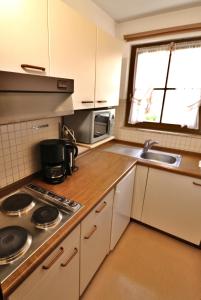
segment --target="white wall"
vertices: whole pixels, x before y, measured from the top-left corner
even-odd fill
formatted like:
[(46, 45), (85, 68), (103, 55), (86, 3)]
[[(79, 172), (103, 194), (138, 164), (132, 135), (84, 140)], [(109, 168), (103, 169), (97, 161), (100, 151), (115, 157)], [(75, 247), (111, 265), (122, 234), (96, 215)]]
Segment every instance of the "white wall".
[(201, 6), (197, 7), (196, 7), (168, 13), (164, 13), (159, 15), (152, 16), (136, 19), (132, 21), (124, 22), (117, 24), (117, 34), (120, 36), (127, 34), (137, 33), (137, 32), (153, 30), (158, 29), (175, 26), (177, 26), (195, 23), (199, 23), (201, 20)]
[[(155, 132), (148, 130), (142, 130), (130, 128), (124, 126), (125, 118), (126, 99), (127, 95), (128, 76), (130, 59), (130, 53), (131, 45), (162, 40), (167, 40), (173, 38), (201, 36), (201, 32), (196, 32), (189, 34), (182, 34), (175, 36), (166, 36), (149, 39), (146, 39), (130, 43), (125, 43), (123, 59), (121, 82), (120, 95), (120, 105), (117, 111), (116, 125), (115, 134), (117, 138), (124, 140), (143, 143), (145, 139), (150, 138), (158, 140), (161, 146), (169, 147), (198, 152), (201, 152), (201, 139), (199, 136), (176, 134), (160, 132)], [(168, 13), (136, 19), (132, 21), (124, 22), (117, 24), (117, 35), (123, 39), (123, 35), (146, 31), (188, 24), (199, 23), (201, 14), (201, 5), (199, 7)]]
[(90, 19), (100, 27), (106, 31), (114, 36), (116, 33), (116, 24), (114, 20), (105, 12), (94, 3), (90, 0), (62, 0), (65, 2), (75, 9), (76, 10)]

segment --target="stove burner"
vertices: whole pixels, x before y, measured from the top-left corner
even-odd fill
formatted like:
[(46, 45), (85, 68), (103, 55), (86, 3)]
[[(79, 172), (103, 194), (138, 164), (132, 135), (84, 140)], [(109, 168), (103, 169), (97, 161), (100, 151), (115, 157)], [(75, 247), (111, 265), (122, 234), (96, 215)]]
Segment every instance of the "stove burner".
[(34, 206), (35, 204), (34, 199), (31, 195), (24, 193), (18, 193), (10, 196), (4, 200), (1, 207), (3, 212), (8, 215), (14, 215), (12, 216), (20, 215), (26, 213), (31, 210)]
[(50, 228), (55, 226), (60, 222), (62, 217), (61, 214), (57, 208), (49, 205), (46, 205), (41, 207), (36, 210), (35, 211), (32, 216), (32, 221), (35, 225), (37, 228), (44, 229)]
[(18, 226), (10, 226), (0, 229), (0, 265), (2, 265), (10, 263), (18, 259), (25, 254), (25, 253), (29, 248), (31, 244), (32, 240), (32, 238), (28, 232), (27, 230), (22, 227)]

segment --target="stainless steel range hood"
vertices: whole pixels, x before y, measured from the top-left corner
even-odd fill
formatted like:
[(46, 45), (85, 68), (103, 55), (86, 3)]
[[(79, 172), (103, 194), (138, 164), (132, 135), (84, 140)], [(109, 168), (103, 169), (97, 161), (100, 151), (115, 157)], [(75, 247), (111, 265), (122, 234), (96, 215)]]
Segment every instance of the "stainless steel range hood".
[(74, 80), (70, 79), (53, 77), (34, 75), (19, 73), (0, 71), (0, 92), (39, 92), (39, 93), (43, 92), (50, 93), (67, 93), (72, 94), (74, 91)]
[(68, 115), (74, 113), (72, 98), (72, 94), (74, 91), (74, 80), (70, 79), (25, 74), (1, 71), (0, 72), (0, 124), (5, 124), (29, 120)]

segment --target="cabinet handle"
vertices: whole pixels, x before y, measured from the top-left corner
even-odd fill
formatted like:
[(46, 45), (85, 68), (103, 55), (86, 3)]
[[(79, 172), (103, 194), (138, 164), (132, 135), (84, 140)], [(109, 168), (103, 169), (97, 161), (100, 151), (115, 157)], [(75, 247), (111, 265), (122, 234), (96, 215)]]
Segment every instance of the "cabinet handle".
[(21, 64), (21, 68), (24, 69), (31, 69), (38, 70), (44, 72), (45, 72), (45, 68), (43, 67), (37, 66), (26, 64)]
[(78, 253), (78, 249), (76, 248), (74, 248), (74, 250), (70, 257), (67, 259), (65, 263), (61, 263), (61, 267), (66, 267), (77, 253)]
[(107, 205), (107, 202), (104, 201), (100, 208), (99, 208), (96, 210), (95, 211), (96, 213), (100, 213)]
[(108, 101), (106, 100), (99, 100), (96, 102), (101, 103), (106, 103)]
[(94, 101), (81, 101), (81, 103), (86, 104), (90, 103), (94, 103)]
[(201, 184), (196, 182), (193, 182), (194, 185), (199, 186), (201, 187)]
[(95, 232), (97, 230), (97, 226), (95, 225), (94, 225), (92, 230), (91, 231), (88, 235), (83, 238), (85, 239), (89, 239)]
[(63, 253), (64, 252), (64, 248), (62, 247), (61, 246), (58, 252), (53, 258), (48, 265), (43, 265), (42, 268), (43, 269), (47, 270), (51, 268), (51, 267), (59, 258)]

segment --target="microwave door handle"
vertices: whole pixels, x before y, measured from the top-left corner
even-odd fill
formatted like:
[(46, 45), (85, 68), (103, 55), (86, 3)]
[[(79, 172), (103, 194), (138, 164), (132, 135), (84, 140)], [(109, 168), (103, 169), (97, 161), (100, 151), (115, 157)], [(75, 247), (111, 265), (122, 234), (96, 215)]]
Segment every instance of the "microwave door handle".
[(99, 135), (99, 136), (103, 134), (99, 131), (97, 131), (96, 130), (95, 135)]
[(108, 119), (108, 134), (110, 134), (111, 126), (111, 113), (110, 116)]

